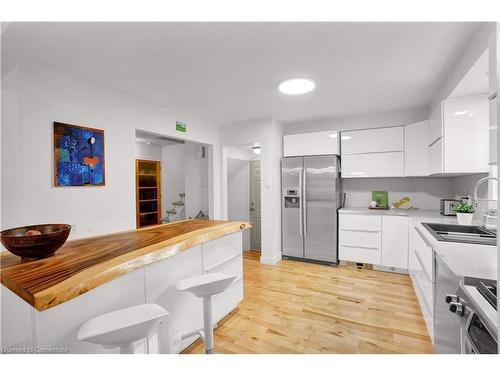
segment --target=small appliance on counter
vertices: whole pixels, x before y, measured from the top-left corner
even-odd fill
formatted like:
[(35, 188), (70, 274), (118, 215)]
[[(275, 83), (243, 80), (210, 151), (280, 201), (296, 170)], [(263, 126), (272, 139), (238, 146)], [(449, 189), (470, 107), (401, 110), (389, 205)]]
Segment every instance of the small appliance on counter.
[(441, 215), (448, 216), (456, 216), (456, 214), (454, 211), (454, 205), (460, 201), (456, 199), (441, 199), (440, 202), (440, 211)]

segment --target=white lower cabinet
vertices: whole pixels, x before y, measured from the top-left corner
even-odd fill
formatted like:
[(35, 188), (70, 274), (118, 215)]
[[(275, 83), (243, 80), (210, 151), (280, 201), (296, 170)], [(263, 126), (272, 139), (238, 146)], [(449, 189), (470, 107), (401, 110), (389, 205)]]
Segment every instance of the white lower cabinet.
[(424, 238), (422, 233), (412, 225), (410, 225), (409, 248), (409, 272), (418, 302), (427, 327), (428, 333), (434, 343), (434, 289), (435, 283), (433, 261), (433, 250), (429, 243)]
[(396, 216), (382, 215), (382, 238), (381, 265), (391, 267), (402, 269), (408, 269), (408, 226), (409, 218), (405, 216)]
[(339, 216), (339, 260), (363, 263), (368, 263), (401, 269), (408, 269), (408, 216), (385, 215), (376, 213), (364, 215), (362, 214), (347, 214), (341, 212)]
[(381, 215), (361, 215), (339, 214), (339, 258), (340, 260), (364, 263), (380, 264), (381, 260)]

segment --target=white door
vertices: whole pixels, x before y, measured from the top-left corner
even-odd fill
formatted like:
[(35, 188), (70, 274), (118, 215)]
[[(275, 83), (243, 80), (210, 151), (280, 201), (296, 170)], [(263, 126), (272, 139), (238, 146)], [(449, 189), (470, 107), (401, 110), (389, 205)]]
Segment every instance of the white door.
[(261, 185), (260, 160), (254, 160), (250, 162), (250, 221), (254, 224), (250, 234), (251, 238), (250, 241), (252, 250), (261, 250)]

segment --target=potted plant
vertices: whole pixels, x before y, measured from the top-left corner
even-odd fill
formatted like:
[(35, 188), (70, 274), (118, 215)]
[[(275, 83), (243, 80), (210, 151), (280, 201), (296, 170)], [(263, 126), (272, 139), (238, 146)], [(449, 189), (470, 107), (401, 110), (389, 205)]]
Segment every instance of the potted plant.
[(464, 202), (459, 202), (455, 204), (453, 208), (457, 215), (458, 224), (461, 225), (471, 225), (473, 217), (474, 209), (472, 205)]

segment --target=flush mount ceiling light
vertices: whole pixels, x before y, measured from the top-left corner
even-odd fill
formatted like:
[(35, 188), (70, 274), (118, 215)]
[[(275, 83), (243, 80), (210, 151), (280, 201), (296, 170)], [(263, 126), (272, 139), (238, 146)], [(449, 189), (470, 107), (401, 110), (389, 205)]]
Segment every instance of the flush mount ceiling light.
[(315, 89), (315, 84), (312, 80), (303, 78), (298, 78), (296, 79), (292, 79), (284, 81), (278, 87), (279, 91), (285, 94), (292, 95), (298, 95), (307, 93)]

